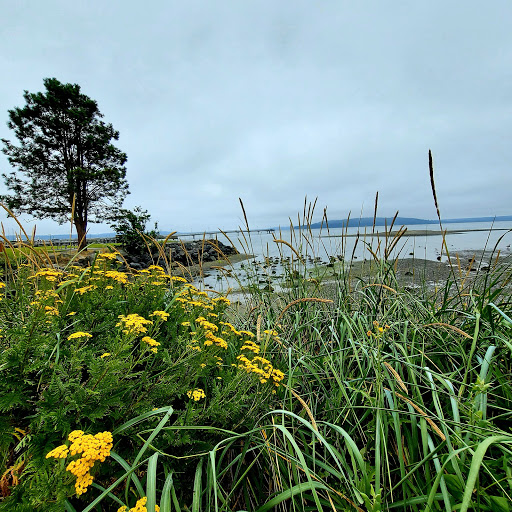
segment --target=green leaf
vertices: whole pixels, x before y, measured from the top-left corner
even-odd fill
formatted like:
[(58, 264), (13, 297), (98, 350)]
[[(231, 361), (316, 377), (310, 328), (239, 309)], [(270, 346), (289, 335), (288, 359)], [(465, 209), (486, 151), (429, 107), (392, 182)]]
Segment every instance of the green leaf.
[(265, 512), (272, 509), (284, 501), (289, 499), (294, 496), (315, 489), (328, 489), (325, 485), (319, 482), (310, 481), (310, 482), (297, 484), (275, 496), (269, 501), (262, 506), (255, 510), (255, 512)]

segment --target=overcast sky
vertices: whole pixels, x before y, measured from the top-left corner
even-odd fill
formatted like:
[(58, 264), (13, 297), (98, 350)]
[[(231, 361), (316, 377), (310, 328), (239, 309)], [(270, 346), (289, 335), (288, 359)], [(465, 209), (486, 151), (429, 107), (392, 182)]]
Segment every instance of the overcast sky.
[[(326, 205), (330, 219), (372, 214), (376, 190), (379, 194), (379, 214), (434, 218), (435, 212), (429, 183), (428, 148), (433, 150), (440, 210), (444, 217), (512, 215), (511, 193), (512, 187), (512, 3), (508, 0), (452, 2), (440, 1), (182, 0), (74, 0), (0, 0), (1, 13), (0, 32), (0, 137), (16, 141), (7, 126), (7, 110), (24, 104), (23, 91), (43, 92), (43, 77), (79, 84), (83, 93), (96, 100), (105, 119), (121, 132), (117, 146), (128, 154), (127, 177), (131, 192), (124, 204), (129, 208), (140, 205), (150, 212), (162, 230), (206, 230), (234, 228), (244, 221), (238, 199), (243, 199), (251, 228), (284, 225), (302, 209), (305, 197), (318, 198), (317, 221)], [(24, 221), (29, 230), (37, 223), (39, 233), (68, 233), (70, 227), (26, 217)], [(0, 157), (0, 173), (12, 170), (3, 153)], [(110, 231), (105, 225), (89, 225), (90, 233)], [(9, 234), (13, 224), (2, 212), (0, 218)], [(0, 194), (7, 191), (2, 181)]]

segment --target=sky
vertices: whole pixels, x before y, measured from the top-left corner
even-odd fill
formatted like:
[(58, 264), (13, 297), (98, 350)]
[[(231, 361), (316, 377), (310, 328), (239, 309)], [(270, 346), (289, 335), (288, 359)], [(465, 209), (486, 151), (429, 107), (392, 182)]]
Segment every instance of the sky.
[[(132, 0), (44, 0), (0, 0), (0, 70), (0, 138), (17, 141), (7, 126), (8, 110), (25, 104), (22, 91), (41, 92), (46, 77), (80, 85), (83, 93), (96, 100), (105, 120), (121, 133), (116, 145), (127, 154), (127, 178), (131, 193), (125, 201), (125, 208), (143, 207), (164, 231), (197, 231), (235, 228), (245, 223), (238, 198), (242, 198), (251, 228), (286, 225), (303, 210), (304, 200), (317, 201), (315, 220), (320, 220), (325, 206), (330, 219), (373, 215), (375, 193), (379, 193), (379, 215), (436, 218), (428, 170), (428, 149), (433, 151), (437, 194), (443, 218), (512, 215), (511, 195), (512, 131), (512, 4), (509, 0), (452, 2), (308, 0), (151, 0), (144, 2)], [(69, 225), (21, 216), (25, 228), (41, 234), (69, 233)], [(2, 212), (0, 218), (8, 235), (15, 231), (15, 223)], [(111, 231), (106, 223), (88, 225), (90, 234)], [(0, 173), (12, 172), (6, 157), (0, 153)], [(9, 192), (1, 181), (0, 194)]]

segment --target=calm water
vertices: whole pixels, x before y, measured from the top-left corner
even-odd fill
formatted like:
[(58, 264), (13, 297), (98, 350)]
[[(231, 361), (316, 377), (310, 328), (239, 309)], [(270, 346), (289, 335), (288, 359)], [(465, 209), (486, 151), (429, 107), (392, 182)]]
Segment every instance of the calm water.
[[(356, 237), (342, 237), (343, 229), (316, 229), (311, 232), (282, 230), (281, 238), (296, 248), (300, 248), (299, 252), (308, 256), (307, 262), (312, 265), (312, 261), (327, 263), (331, 256), (343, 256), (349, 261), (353, 253), (355, 260), (371, 259), (372, 256), (368, 249), (368, 245), (377, 253), (380, 241), (380, 256), (384, 255), (385, 237), (372, 236), (370, 227), (359, 229), (359, 241)], [(215, 272), (205, 277), (204, 283), (195, 283), (221, 290), (239, 287), (238, 280), (244, 282), (248, 268), (259, 268), (258, 263), (264, 264), (264, 258), (292, 257), (292, 250), (284, 244), (274, 242), (280, 237), (279, 232), (273, 234), (261, 233), (245, 233), (245, 237), (233, 234), (229, 237), (238, 250), (243, 253), (253, 254), (256, 258), (242, 263), (235, 264), (233, 270), (237, 277), (220, 278)], [(491, 224), (482, 222), (474, 223), (459, 223), (447, 224), (442, 227), (448, 230), (480, 230), (446, 234), (446, 241), (451, 255), (459, 251), (493, 249), (499, 239), (503, 237), (498, 246), (502, 253), (511, 254), (512, 234), (506, 231), (512, 228), (512, 222), (503, 221), (494, 223), (491, 230)], [(410, 236), (406, 233), (398, 242), (391, 254), (392, 258), (414, 258), (433, 260), (446, 258), (441, 235), (428, 235)], [(439, 224), (405, 226), (411, 231), (439, 231)], [(266, 269), (262, 269), (262, 275), (271, 273), (276, 276), (282, 273), (281, 264), (273, 264)], [(351, 227), (346, 231), (349, 235), (358, 233), (358, 227)], [(376, 232), (385, 233), (385, 227), (375, 227)], [(220, 234), (219, 240), (226, 243), (225, 238)]]

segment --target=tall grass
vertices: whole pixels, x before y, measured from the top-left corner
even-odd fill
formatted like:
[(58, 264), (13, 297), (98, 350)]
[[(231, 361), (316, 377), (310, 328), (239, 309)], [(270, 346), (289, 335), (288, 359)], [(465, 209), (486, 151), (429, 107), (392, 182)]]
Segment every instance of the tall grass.
[[(123, 442), (115, 446), (110, 465), (85, 500), (73, 498), (69, 485), (52, 480), (59, 489), (60, 506), (69, 511), (116, 510), (122, 504), (133, 507), (135, 500), (146, 496), (148, 512), (158, 504), (161, 511), (351, 511), (510, 510), (512, 501), (512, 387), (511, 383), (512, 319), (510, 288), (512, 269), (506, 259), (499, 257), (499, 245), (491, 249), (488, 261), (472, 262), (479, 270), (470, 273), (451, 254), (452, 268), (443, 286), (431, 287), (416, 274), (420, 286), (410, 290), (399, 277), (394, 256), (406, 231), (388, 226), (385, 238), (361, 235), (356, 242), (366, 245), (369, 258), (364, 272), (356, 272), (352, 254), (346, 254), (346, 241), (341, 238), (343, 261), (335, 262), (329, 274), (315, 269), (315, 258), (328, 252), (321, 239), (314, 236), (311, 224), (316, 204), (306, 204), (294, 227), (276, 234), (274, 242), (280, 249), (284, 272), (280, 288), (272, 293), (258, 285), (263, 273), (272, 284), (266, 264), (249, 266), (249, 284), (238, 283), (245, 301), (226, 310), (226, 317), (237, 329), (251, 331), (262, 353), (286, 375), (275, 395), (233, 373), (231, 386), (218, 387), (218, 394), (207, 396), (218, 404), (210, 409), (175, 399), (180, 379), (190, 379), (190, 365), (176, 365), (180, 374), (168, 396), (160, 390), (161, 407), (155, 411), (141, 409), (113, 432)], [(140, 372), (148, 387), (159, 382), (159, 365)], [(243, 239), (247, 253), (254, 253), (246, 211)], [(11, 461), (4, 457), (3, 481), (13, 485)], [(229, 413), (233, 397), (248, 405), (245, 417), (239, 417), (241, 408)], [(171, 288), (159, 297), (162, 309), (169, 308), (175, 294)], [(16, 445), (16, 453), (30, 452), (30, 435)], [(16, 266), (6, 270), (23, 289), (22, 275)], [(3, 412), (4, 424), (14, 428), (9, 415), (23, 421), (16, 411)], [(19, 299), (15, 286), (8, 284), (11, 306)], [(27, 259), (34, 271), (42, 264), (35, 256)], [(161, 366), (181, 358), (177, 349)], [(19, 470), (18, 486), (31, 476)], [(9, 497), (0, 508), (13, 511)], [(160, 257), (170, 269), (169, 256), (162, 252)], [(9, 361), (0, 361), (0, 372), (4, 372)], [(38, 469), (52, 473), (51, 463)], [(40, 510), (50, 510), (49, 504), (38, 504)], [(8, 330), (8, 319), (4, 316), (2, 329)], [(322, 229), (329, 230), (326, 212)], [(55, 432), (52, 439), (68, 435)], [(123, 299), (138, 303), (132, 296)], [(222, 414), (222, 425), (215, 417)]]

